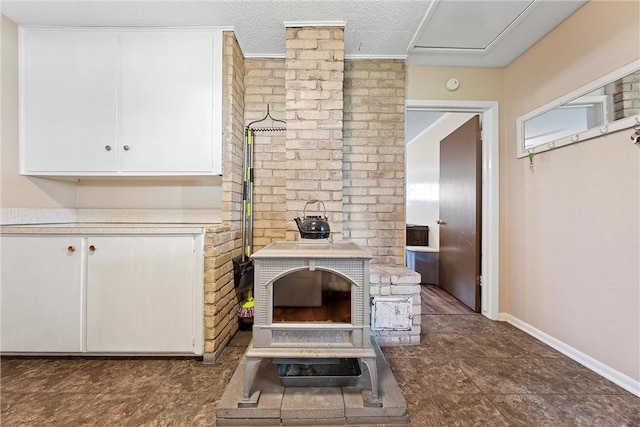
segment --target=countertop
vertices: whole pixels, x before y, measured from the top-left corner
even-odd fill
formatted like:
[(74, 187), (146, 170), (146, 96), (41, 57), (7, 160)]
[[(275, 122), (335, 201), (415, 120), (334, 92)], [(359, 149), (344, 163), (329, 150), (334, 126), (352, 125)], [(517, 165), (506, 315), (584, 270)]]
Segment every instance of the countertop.
[(5, 225), (0, 226), (0, 234), (101, 234), (105, 235), (122, 234), (200, 234), (214, 231), (220, 227), (220, 224), (179, 223), (53, 223), (47, 224)]

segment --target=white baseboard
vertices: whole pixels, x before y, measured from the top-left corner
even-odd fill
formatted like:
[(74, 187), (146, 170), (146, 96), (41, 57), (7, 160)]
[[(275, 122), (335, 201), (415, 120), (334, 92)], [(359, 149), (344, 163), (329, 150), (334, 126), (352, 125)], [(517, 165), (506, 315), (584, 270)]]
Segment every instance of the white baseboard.
[(546, 344), (589, 369), (600, 375), (633, 394), (640, 397), (640, 382), (618, 371), (582, 352), (555, 338), (545, 333), (523, 321), (507, 313), (500, 313), (499, 320), (504, 321), (512, 325)]

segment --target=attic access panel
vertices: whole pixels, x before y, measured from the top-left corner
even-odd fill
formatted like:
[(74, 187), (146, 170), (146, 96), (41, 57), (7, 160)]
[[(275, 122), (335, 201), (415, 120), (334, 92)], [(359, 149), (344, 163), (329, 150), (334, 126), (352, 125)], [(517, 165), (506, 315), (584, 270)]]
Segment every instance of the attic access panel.
[(422, 24), (422, 31), (415, 41), (413, 48), (417, 50), (423, 49), (472, 50), (482, 51), (487, 49), (509, 30), (511, 26), (523, 17), (534, 1), (528, 0), (496, 1), (443, 1), (435, 0), (432, 7), (428, 12)]

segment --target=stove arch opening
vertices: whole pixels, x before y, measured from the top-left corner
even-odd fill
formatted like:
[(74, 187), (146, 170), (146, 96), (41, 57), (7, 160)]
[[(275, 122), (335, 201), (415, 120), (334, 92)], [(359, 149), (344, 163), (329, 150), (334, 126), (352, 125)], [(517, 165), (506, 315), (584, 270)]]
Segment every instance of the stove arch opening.
[(354, 295), (357, 291), (358, 284), (334, 270), (315, 267), (315, 269), (304, 268), (288, 271), (272, 281), (272, 323), (305, 322), (351, 324), (353, 319)]

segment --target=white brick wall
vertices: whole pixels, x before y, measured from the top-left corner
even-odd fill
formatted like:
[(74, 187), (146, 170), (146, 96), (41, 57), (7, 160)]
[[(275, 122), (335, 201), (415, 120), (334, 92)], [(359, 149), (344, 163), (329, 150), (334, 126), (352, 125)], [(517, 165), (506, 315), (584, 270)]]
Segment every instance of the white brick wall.
[[(287, 211), (300, 216), (307, 201), (315, 198), (324, 202), (330, 224), (333, 240), (341, 240), (342, 234), (343, 210), (342, 206), (343, 194), (342, 176), (343, 166), (343, 126), (344, 32), (342, 27), (304, 28), (286, 28), (286, 48), (285, 77), (287, 132), (286, 137), (286, 189)], [(288, 224), (288, 239), (297, 239), (297, 233), (292, 224)]]
[(364, 60), (360, 61), (345, 61), (344, 151), (344, 237), (357, 242), (373, 254), (373, 263), (404, 265), (405, 202), (404, 191), (404, 108), (405, 68), (403, 60)]

